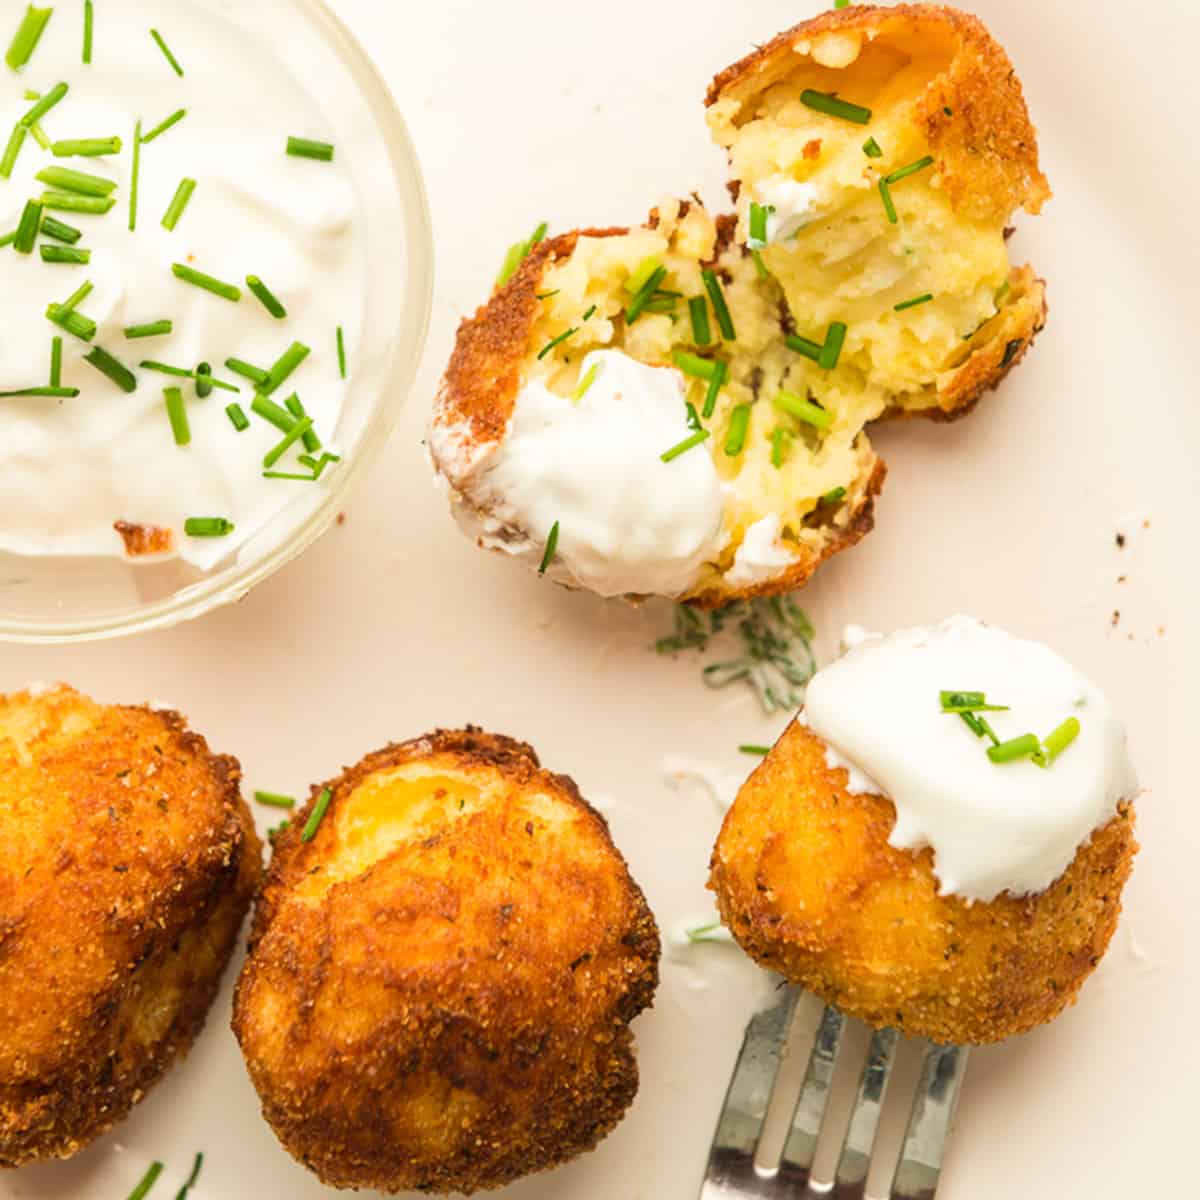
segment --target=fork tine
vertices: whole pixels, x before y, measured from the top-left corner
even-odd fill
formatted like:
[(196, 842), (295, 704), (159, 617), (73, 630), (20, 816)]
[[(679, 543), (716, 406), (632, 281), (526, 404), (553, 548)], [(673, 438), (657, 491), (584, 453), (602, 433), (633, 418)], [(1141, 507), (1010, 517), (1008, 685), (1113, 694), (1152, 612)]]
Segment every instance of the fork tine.
[(754, 1160), (781, 1059), (800, 994), (799, 989), (787, 988), (773, 1006), (755, 1015), (749, 1023), (719, 1119), (700, 1196), (704, 1200), (744, 1196), (747, 1188), (758, 1187), (763, 1177), (755, 1170)]
[(933, 1200), (938, 1186), (950, 1124), (965, 1071), (968, 1054), (967, 1046), (930, 1046), (926, 1053), (905, 1139), (890, 1191), (891, 1200)]
[(827, 1109), (836, 1058), (845, 1024), (844, 1015), (830, 1004), (824, 1008), (778, 1171), (778, 1180), (797, 1195), (809, 1182), (822, 1126)]
[(885, 1028), (873, 1034), (859, 1083), (855, 1101), (838, 1162), (831, 1200), (863, 1200), (866, 1193), (871, 1157), (898, 1041), (896, 1029)]

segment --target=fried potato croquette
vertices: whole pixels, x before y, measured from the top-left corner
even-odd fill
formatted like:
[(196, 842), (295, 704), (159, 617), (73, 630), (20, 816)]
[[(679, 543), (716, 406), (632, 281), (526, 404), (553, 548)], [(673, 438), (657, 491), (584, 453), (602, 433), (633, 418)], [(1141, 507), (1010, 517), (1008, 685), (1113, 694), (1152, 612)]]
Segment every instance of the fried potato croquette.
[(374, 753), (327, 785), (327, 810), (317, 825), (314, 812), (326, 790), (315, 787), (309, 808), (280, 836), (254, 921), (251, 948), (236, 994), (234, 1026), (267, 1119), (288, 1151), (332, 1186), (449, 1193), (493, 1188), (589, 1151), (617, 1124), (636, 1093), (638, 1079), (630, 1021), (651, 1003), (657, 981), (659, 939), (654, 920), (600, 817), (583, 801), (571, 780), (542, 770), (530, 746), (469, 729), (431, 735)]
[(48, 691), (0, 696), (0, 1078), (0, 1168), (73, 1154), (123, 1119), (179, 1055), (186, 1053), (202, 1026), (261, 874), (261, 848), (239, 790), (240, 768), (234, 758), (213, 755), (179, 714), (97, 703), (62, 685)]
[(889, 1026), (942, 1043), (976, 1044), (997, 1041), (1051, 1020), (1072, 1002), (1109, 944), (1121, 909), (1120, 897), (1136, 852), (1133, 805), (1123, 802), (1116, 816), (1079, 849), (1067, 870), (1044, 893), (972, 903), (939, 892), (929, 848), (915, 854), (888, 845), (896, 810), (885, 797), (848, 792), (846, 770), (826, 765), (825, 744), (803, 725), (794, 722), (742, 789), (723, 826), (713, 854), (710, 881), (724, 922), (743, 949), (761, 964), (876, 1027)]
[[(1005, 230), (1017, 207), (1037, 212), (1051, 193), (1038, 165), (1036, 137), (1011, 63), (977, 20), (947, 9), (902, 5), (891, 10), (860, 6), (803, 23), (716, 78), (706, 101), (714, 137), (728, 152), (737, 214), (714, 218), (696, 201), (662, 201), (644, 227), (576, 231), (533, 244), (519, 270), (460, 329), (429, 429), (430, 452), (460, 526), (481, 545), (504, 552), (566, 584), (609, 594), (654, 593), (710, 608), (748, 597), (784, 593), (803, 585), (823, 561), (867, 534), (886, 471), (865, 430), (889, 415), (950, 419), (964, 414), (1019, 361), (1046, 320), (1045, 288), (1031, 267), (1010, 264)], [(630, 468), (630, 439), (612, 439), (619, 467), (604, 465), (604, 438), (582, 439), (565, 469), (562, 453), (533, 454), (526, 427), (588, 411), (605, 382), (596, 354), (612, 351), (677, 377), (678, 439), (703, 438), (688, 454), (708, 456), (721, 499), (714, 521), (680, 551), (680, 522), (664, 513), (657, 553), (679, 556), (679, 570), (663, 572), (654, 561), (625, 563), (631, 545), (655, 528), (655, 504), (696, 467), (694, 458), (656, 462), (672, 444), (655, 445), (640, 473)], [(811, 107), (814, 93), (859, 100), (866, 125)], [(634, 517), (621, 504), (627, 493), (642, 502)], [(546, 394), (561, 401), (562, 413), (547, 408)], [(595, 561), (623, 564), (604, 573)]]

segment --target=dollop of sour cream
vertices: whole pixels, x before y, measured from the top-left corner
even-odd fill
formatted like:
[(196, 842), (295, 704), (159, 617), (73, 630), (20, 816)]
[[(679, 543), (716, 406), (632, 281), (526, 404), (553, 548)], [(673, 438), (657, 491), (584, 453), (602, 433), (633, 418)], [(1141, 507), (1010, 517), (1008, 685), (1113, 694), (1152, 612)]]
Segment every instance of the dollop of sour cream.
[[(0, 79), (0, 125), (7, 133), (31, 106), (24, 90), (46, 92), (62, 81), (71, 90), (40, 122), (52, 141), (120, 136), (122, 153), (99, 158), (55, 157), (26, 137), (10, 180), (0, 179), (0, 229), (14, 228), (25, 201), (48, 189), (34, 177), (47, 166), (72, 168), (115, 181), (117, 206), (106, 215), (48, 212), (83, 232), (77, 245), (92, 252), (86, 266), (52, 265), (7, 248), (0, 269), (0, 392), (47, 384), (52, 336), (63, 337), (62, 386), (81, 389), (75, 398), (0, 399), (0, 550), (20, 555), (125, 556), (116, 522), (171, 531), (173, 554), (204, 570), (290, 510), (307, 513), (338, 468), (329, 468), (318, 483), (263, 478), (263, 458), (283, 434), (250, 411), (255, 389), (223, 365), (235, 357), (268, 369), (295, 340), (312, 348), (312, 354), (272, 398), (279, 404), (296, 391), (329, 450), (350, 388), (371, 385), (356, 359), (366, 277), (358, 199), (342, 160), (347, 148), (319, 104), (320, 81), (297, 78), (281, 56), (283, 45), (262, 44), (204, 5), (161, 5), (169, 42), (185, 73), (177, 76), (149, 34), (148, 7), (139, 0), (107, 0), (97, 7), (92, 64), (80, 63), (79, 24), (55, 16), (26, 68)], [(86, 280), (95, 286), (78, 310), (99, 325), (89, 345), (47, 321), (47, 304), (64, 301)], [(219, 390), (200, 400), (191, 381), (140, 368), (143, 359), (191, 370), (209, 361), (217, 377), (240, 386), (240, 396)], [(135, 121), (147, 132), (181, 108), (187, 115), (141, 149), (137, 228), (128, 230)], [(134, 371), (139, 386), (128, 395), (82, 359), (99, 346)], [(241, 302), (233, 303), (174, 278), (177, 262), (242, 288)], [(176, 446), (164, 405), (164, 386), (184, 391), (191, 441)], [(284, 149), (291, 135), (335, 143), (332, 164), (287, 156)], [(227, 518), (237, 526), (228, 538), (188, 538), (182, 528), (191, 516)], [(247, 275), (258, 275), (286, 307), (287, 320), (275, 320), (245, 286)], [(163, 217), (184, 178), (196, 180), (195, 192), (173, 231), (163, 227)], [(125, 327), (171, 319), (172, 333), (130, 341)], [(341, 379), (335, 345), (339, 324), (350, 348), (350, 380)], [(251, 420), (240, 434), (223, 411), (234, 400)], [(276, 469), (301, 473), (292, 450)]]
[(818, 188), (810, 182), (800, 182), (785, 174), (777, 174), (758, 181), (754, 186), (754, 199), (767, 209), (766, 225), (767, 241), (771, 243), (788, 240), (814, 219), (818, 203)]
[(749, 526), (735, 556), (733, 564), (725, 576), (725, 582), (732, 587), (747, 587), (774, 578), (798, 560), (797, 553), (782, 541), (782, 521), (778, 514), (770, 514)]
[[(1049, 648), (959, 615), (935, 626), (860, 638), (841, 659), (817, 673), (809, 684), (803, 720), (827, 744), (829, 764), (848, 768), (850, 791), (887, 795), (897, 809), (890, 844), (909, 851), (931, 846), (941, 892), (972, 901), (988, 901), (1005, 891), (1017, 896), (1044, 891), (1064, 872), (1081, 844), (1114, 816), (1119, 801), (1131, 799), (1138, 788), (1122, 725), (1099, 689)], [(939, 693), (944, 690), (985, 692), (988, 703), (1010, 706), (985, 715), (1001, 741), (1032, 732), (1043, 738), (1070, 716), (1080, 722), (1079, 736), (1045, 769), (1028, 758), (997, 765), (986, 756), (988, 741), (978, 738), (958, 716), (942, 712)]]
[[(473, 531), (485, 545), (524, 555), (546, 545), (557, 522), (557, 549), (546, 574), (607, 596), (643, 593), (682, 595), (696, 582), (703, 564), (716, 558), (721, 543), (724, 494), (710, 453), (700, 445), (665, 463), (661, 455), (689, 437), (683, 376), (674, 368), (647, 366), (614, 349), (586, 354), (581, 366), (581, 379), (595, 369), (594, 379), (579, 401), (557, 395), (538, 380), (528, 381), (519, 392), (505, 437), (477, 454), (469, 469), (476, 477), (470, 492), (484, 501), (488, 514)], [(432, 430), (439, 458), (453, 454), (454, 430)], [(513, 529), (525, 530), (528, 541), (512, 539)]]

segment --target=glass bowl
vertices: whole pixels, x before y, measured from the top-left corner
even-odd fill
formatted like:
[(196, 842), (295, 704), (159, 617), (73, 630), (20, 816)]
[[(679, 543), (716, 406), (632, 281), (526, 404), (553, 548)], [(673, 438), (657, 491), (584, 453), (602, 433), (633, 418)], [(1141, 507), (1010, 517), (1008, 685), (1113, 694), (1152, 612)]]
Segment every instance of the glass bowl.
[(368, 267), (364, 313), (388, 316), (364, 321), (354, 353), (359, 361), (374, 362), (379, 386), (350, 390), (336, 433), (344, 460), (323, 485), (280, 513), (224, 563), (205, 573), (178, 560), (135, 563), (116, 558), (26, 557), (0, 552), (0, 641), (50, 643), (111, 638), (169, 626), (235, 601), (307, 548), (330, 526), (390, 433), (413, 380), (427, 333), (433, 282), (432, 231), (418, 161), (402, 117), (382, 77), (356, 40), (321, 0), (181, 0), (216, 14), (268, 45), (280, 45), (280, 30), (286, 31), (286, 65), (300, 79), (320, 82), (315, 98), (339, 131), (339, 160), (348, 168), (358, 194)]

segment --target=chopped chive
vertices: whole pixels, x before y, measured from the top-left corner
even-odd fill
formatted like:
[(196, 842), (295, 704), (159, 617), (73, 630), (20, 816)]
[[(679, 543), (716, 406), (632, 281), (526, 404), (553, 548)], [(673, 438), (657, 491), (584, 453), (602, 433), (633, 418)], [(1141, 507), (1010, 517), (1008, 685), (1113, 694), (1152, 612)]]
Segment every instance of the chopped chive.
[(894, 224), (898, 224), (898, 214), (886, 179), (881, 178), (878, 184), (879, 190), (887, 218), (890, 223)]
[(34, 105), (21, 119), (21, 124), (32, 129), (38, 121), (66, 97), (70, 87), (64, 82), (59, 82), (49, 91), (40, 97)]
[(0, 398), (38, 397), (55, 398), (75, 398), (81, 393), (79, 388), (67, 388), (55, 385), (26, 388), (12, 391), (0, 391)]
[(707, 268), (702, 271), (702, 279), (712, 305), (722, 336), (725, 340), (732, 341), (736, 340), (736, 333), (725, 298), (720, 281), (712, 269)]
[(141, 1180), (127, 1198), (127, 1200), (144, 1200), (156, 1182), (163, 1169), (163, 1164), (155, 1160), (147, 1170)]
[(846, 496), (846, 488), (842, 486), (838, 486), (823, 494), (820, 498), (820, 505), (831, 505), (840, 502)]
[(894, 306), (894, 311), (901, 312), (930, 302), (934, 299), (932, 293), (926, 293), (906, 301), (899, 303)]
[(180, 183), (161, 222), (162, 226), (169, 231), (174, 231), (186, 208), (197, 186), (196, 180), (185, 177)]
[(116, 182), (103, 177), (60, 166), (52, 166), (43, 169), (34, 177), (39, 181), (59, 190), (79, 195), (104, 198), (110, 196), (117, 187)]
[(94, 289), (94, 285), (90, 281), (86, 281), (59, 307), (62, 311), (67, 312), (74, 311), (91, 293)]
[(770, 213), (774, 211), (771, 207), (762, 205), (752, 201), (750, 205), (749, 218), (749, 239), (748, 244), (753, 248), (760, 249), (767, 245), (767, 224)]
[(589, 320), (595, 313), (597, 309), (597, 305), (593, 304), (583, 313), (582, 320), (585, 321)]
[(65, 243), (76, 244), (83, 236), (81, 231), (46, 214), (42, 217), (41, 228), (42, 235)]
[(772, 444), (771, 459), (773, 466), (777, 469), (781, 468), (784, 462), (787, 449), (793, 435), (790, 430), (779, 426), (772, 432)]
[[(322, 444), (320, 437), (311, 425), (301, 433), (304, 448), (309, 454), (313, 454), (321, 450)], [(285, 402), (285, 407), (290, 414), (299, 421), (303, 421), (308, 415), (298, 395), (294, 393)]]
[(1043, 755), (1047, 766), (1054, 761), (1060, 753), (1068, 747), (1080, 733), (1081, 727), (1079, 720), (1074, 717), (1069, 717), (1043, 740)]
[(660, 458), (662, 462), (669, 463), (692, 448), (701, 444), (710, 437), (710, 431), (703, 429), (690, 434), (690, 436), (661, 454)]
[(168, 387), (163, 389), (166, 409), (173, 437), (176, 445), (185, 446), (189, 444), (191, 440), (190, 428), (183, 393), (179, 387)]
[(51, 387), (61, 387), (63, 351), (63, 337), (56, 335), (52, 338), (51, 347), (51, 361), (49, 382)]
[(703, 428), (700, 417), (694, 405), (690, 402), (686, 402), (686, 421), (689, 428), (693, 431), (698, 431)]
[(814, 361), (819, 361), (822, 352), (823, 346), (799, 335), (786, 335), (785, 344), (794, 351)]
[(1000, 365), (1002, 369), (1010, 366), (1013, 361), (1024, 345), (1023, 339), (1018, 338), (1011, 340), (1006, 344)]
[(328, 465), (341, 461), (341, 456), (324, 451), (319, 460), (308, 454), (298, 455), (297, 461), (311, 469), (313, 482), (319, 480)]
[(102, 348), (97, 346), (83, 359), (107, 377), (126, 393), (133, 393), (137, 387), (137, 380), (133, 373), (122, 363)]
[(246, 284), (248, 288), (260, 301), (273, 318), (280, 319), (287, 318), (287, 310), (257, 275), (247, 275)]
[(642, 292), (652, 277), (661, 269), (663, 265), (658, 257), (651, 256), (644, 259), (626, 280), (623, 286), (626, 292), (632, 296), (636, 296)]
[(113, 137), (56, 141), (52, 143), (51, 150), (55, 157), (98, 157), (119, 154), (123, 147), (123, 140), (118, 136)]
[(832, 322), (827, 330), (825, 341), (818, 359), (818, 366), (825, 370), (832, 370), (836, 368), (839, 362), (847, 331), (847, 326), (840, 322)]
[(272, 468), (294, 443), (300, 440), (304, 434), (312, 430), (313, 422), (311, 417), (305, 417), (295, 421), (282, 440), (275, 445), (264, 457), (262, 466), (266, 469)]
[(540, 301), (543, 301), (561, 293), (561, 289), (555, 289), (548, 292), (535, 294), (535, 298)]
[(1007, 296), (1011, 290), (1011, 283), (1007, 278), (995, 292), (994, 301), (998, 311), (1002, 302)]
[(313, 840), (326, 813), (332, 798), (332, 791), (328, 788), (324, 788), (318, 798), (315, 806), (302, 831), (301, 840), (306, 843)]
[(750, 755), (764, 757), (770, 753), (771, 747), (765, 745), (749, 744), (743, 744), (738, 747), (739, 753)]
[(693, 335), (693, 342), (698, 346), (708, 346), (712, 341), (710, 324), (708, 315), (706, 298), (702, 295), (690, 297), (688, 303)]
[(51, 143), (40, 124), (35, 124), (30, 127), (31, 134), (42, 150), (47, 151), (51, 150)]
[(599, 372), (601, 365), (600, 363), (593, 363), (592, 365), (584, 375), (572, 395), (572, 401), (578, 403), (586, 394), (594, 382)]
[(834, 10), (842, 10), (850, 7), (852, 0), (834, 0)]
[(104, 197), (94, 197), (59, 191), (44, 192), (40, 199), (45, 208), (57, 211), (66, 211), (91, 215), (105, 215), (116, 206), (116, 198), (112, 196)]
[(96, 322), (79, 313), (56, 304), (51, 304), (46, 311), (47, 318), (74, 336), (84, 341), (90, 342), (95, 336), (98, 327)]
[(146, 134), (142, 136), (142, 145), (149, 144), (187, 116), (187, 108), (181, 108), (170, 115)]
[[(659, 266), (645, 279), (640, 288), (633, 296), (625, 311), (625, 319), (627, 324), (633, 324), (650, 304), (655, 291), (665, 278), (668, 270), (663, 266)], [(629, 280), (626, 285), (628, 289)]]
[(759, 250), (757, 249), (751, 249), (750, 254), (753, 264), (760, 279), (765, 281), (771, 278), (770, 272), (765, 263)]
[(866, 125), (871, 120), (872, 112), (869, 108), (845, 101), (832, 94), (819, 92), (812, 89), (805, 89), (800, 96), (801, 103), (813, 110), (857, 124)]
[(560, 525), (557, 519), (550, 529), (539, 569), (539, 575), (544, 575), (553, 561), (556, 554), (560, 531)]
[(94, 33), (94, 7), (93, 0), (84, 0), (84, 15), (82, 61), (84, 65), (91, 65), (92, 60)]
[(751, 417), (751, 406), (747, 404), (738, 404), (731, 410), (728, 433), (724, 448), (725, 454), (731, 458), (740, 455), (744, 447)]
[(135, 231), (137, 222), (140, 185), (140, 170), (142, 147), (142, 122), (140, 116), (135, 123), (129, 201), (129, 214), (128, 227), (131, 232)]
[(339, 325), (336, 332), (337, 358), (338, 358), (339, 374), (343, 380), (347, 379), (347, 356), (344, 331), (343, 327)]
[(221, 281), (183, 264), (176, 263), (172, 265), (172, 271), (176, 278), (232, 302), (240, 302), (241, 292), (238, 287)]
[(282, 407), (276, 404), (266, 396), (260, 393), (256, 395), (251, 405), (251, 411), (266, 420), (285, 433), (290, 432), (297, 421)]
[(257, 790), (253, 794), (256, 802), (265, 806), (286, 809), (294, 808), (297, 802), (292, 796)]
[(212, 365), (205, 360), (197, 365), (195, 373), (195, 387), (197, 398), (206, 399), (211, 395), (214, 387), (212, 376)]
[(885, 176), (885, 182), (890, 186), (932, 165), (935, 161), (932, 155), (928, 155), (892, 172)]
[(987, 703), (985, 694), (980, 692), (969, 692), (941, 691), (939, 695), (942, 712), (953, 713), (965, 711), (973, 712), (1009, 711), (1009, 706), (991, 704)]
[(716, 361), (708, 359), (682, 351), (675, 351), (673, 355), (674, 365), (685, 374), (706, 381), (711, 380), (719, 368)]
[(313, 483), (317, 481), (318, 476), (312, 473), (308, 474), (303, 474), (296, 472), (287, 472), (268, 470), (264, 470), (261, 477), (267, 479), (297, 481), (309, 483)]
[(981, 738), (985, 736), (985, 730), (982, 721), (971, 712), (966, 710), (963, 710), (956, 713), (971, 730), (977, 738)]
[(185, 520), (184, 528), (186, 536), (195, 537), (225, 537), (234, 531), (236, 527), (233, 521), (223, 517), (193, 517)]
[(646, 301), (641, 310), (644, 313), (673, 314), (677, 306), (677, 300), (673, 297), (668, 296), (660, 292), (651, 295), (650, 299)]
[(15, 240), (18, 232), (14, 229), (7, 234), (0, 236), (0, 248), (6, 247), (12, 244)]
[(865, 155), (871, 158), (882, 158), (883, 152), (876, 139), (872, 136), (867, 139), (863, 144), (862, 148)]
[(267, 383), (270, 377), (270, 372), (238, 358), (232, 357), (224, 362), (227, 369), (249, 380), (257, 386), (261, 387)]
[(24, 125), (17, 123), (14, 127), (2, 156), (0, 156), (0, 177), (10, 178), (21, 149), (28, 131)]
[(534, 231), (529, 238), (517, 242), (510, 246), (496, 280), (496, 286), (500, 287), (507, 283), (516, 272), (524, 260), (529, 254), (534, 246), (544, 239), (548, 230), (547, 222), (542, 222)]
[(30, 4), (7, 52), (5, 61), (12, 70), (17, 71), (27, 64), (35, 49), (53, 12), (52, 8), (40, 9)]
[(179, 78), (184, 76), (184, 70), (170, 49), (159, 31), (155, 29), (150, 29), (150, 35), (157, 44), (170, 65)]
[(32, 254), (36, 241), (43, 213), (42, 205), (35, 201), (31, 200), (26, 202), (19, 222), (13, 244), (14, 251), (27, 255)]
[(710, 418), (714, 413), (720, 393), (728, 378), (728, 364), (723, 360), (714, 360), (718, 368), (710, 379), (702, 412), (705, 418)]
[(774, 401), (776, 408), (820, 430), (828, 430), (832, 424), (833, 415), (816, 404), (793, 393), (784, 390), (779, 392)]
[(538, 360), (541, 360), (558, 346), (578, 332), (578, 327), (571, 327), (556, 337), (550, 340), (539, 352), (537, 356)]
[[(139, 363), (140, 368), (176, 377), (196, 380), (198, 372), (166, 364), (153, 360), (144, 360)], [(240, 390), (237, 386), (212, 377), (210, 381), (213, 387), (230, 392), (238, 393)]]
[(244, 411), (236, 401), (226, 407), (225, 412), (236, 431), (241, 432), (245, 431), (250, 425), (250, 421), (246, 416)]
[(50, 264), (81, 265), (86, 265), (90, 263), (91, 255), (91, 249), (82, 249), (72, 246), (43, 243), (39, 248), (40, 256), (43, 262)]
[(287, 154), (294, 157), (300, 157), (325, 162), (333, 161), (335, 153), (335, 147), (331, 144), (324, 142), (295, 137), (289, 137), (287, 143)]
[(1039, 739), (1034, 734), (1026, 734), (1000, 743), (987, 748), (987, 754), (992, 763), (1010, 763), (1037, 753), (1040, 749)]
[(261, 387), (264, 393), (270, 396), (284, 381), (290, 377), (311, 352), (309, 347), (299, 342), (293, 342), (269, 370), (268, 378)]
[(203, 1152), (197, 1152), (194, 1159), (192, 1168), (187, 1179), (177, 1194), (174, 1200), (185, 1200), (188, 1194), (197, 1181), (203, 1165), (204, 1157)]
[(129, 340), (166, 335), (173, 332), (173, 322), (169, 319), (163, 319), (151, 323), (129, 326), (124, 329), (124, 337)]

